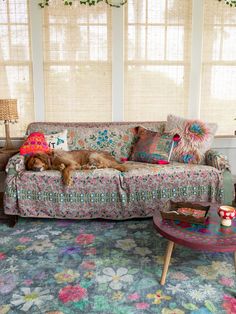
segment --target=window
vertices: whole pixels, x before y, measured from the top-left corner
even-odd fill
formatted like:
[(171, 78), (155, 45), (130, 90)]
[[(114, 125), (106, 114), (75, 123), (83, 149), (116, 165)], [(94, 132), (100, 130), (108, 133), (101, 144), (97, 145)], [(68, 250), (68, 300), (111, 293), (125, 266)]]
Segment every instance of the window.
[[(32, 87), (32, 66), (30, 44), (29, 15), (28, 0), (12, 0), (10, 1), (0, 1), (0, 98), (16, 98), (18, 102), (19, 123), (10, 126), (11, 130), (11, 136), (21, 136), (25, 131), (27, 125), (34, 120), (33, 90)], [(5, 136), (4, 128), (2, 125), (1, 128), (0, 133)]]
[(46, 121), (111, 121), (112, 106), (111, 95), (111, 76), (112, 72), (111, 55), (111, 9), (106, 3), (101, 3), (93, 7), (84, 6), (77, 3), (71, 7), (65, 7), (60, 0), (52, 1), (50, 8), (43, 10), (44, 16), (44, 65)]
[(126, 7), (125, 26), (126, 41), (125, 58), (125, 119), (130, 121), (155, 120), (165, 120), (168, 113), (174, 113), (183, 116), (187, 115), (189, 83), (189, 77), (191, 26), (191, 1), (187, 0), (138, 0), (129, 0)]
[(204, 7), (204, 31), (203, 54), (202, 83), (201, 106), (200, 110), (202, 119), (209, 121), (217, 121), (218, 125), (218, 134), (234, 134), (236, 124), (234, 120), (236, 116), (236, 31), (236, 10), (216, 1), (206, 1)]
[[(123, 116), (125, 121), (165, 120), (169, 113), (187, 117), (191, 115), (204, 120), (219, 123), (218, 134), (234, 135), (236, 112), (236, 9), (216, 0), (130, 0), (120, 9), (112, 8), (103, 1), (95, 6), (80, 5), (76, 0), (72, 7), (63, 5), (62, 0), (50, 0), (50, 6), (44, 9), (39, 8), (36, 0), (0, 0), (0, 98), (18, 98), (19, 122), (11, 127), (11, 136), (22, 136), (28, 124), (35, 120), (80, 122), (121, 120)], [(203, 31), (195, 32), (203, 17)], [(0, 135), (5, 136), (4, 127), (0, 126)], [(191, 55), (194, 47), (199, 47), (195, 54)], [(203, 46), (199, 45), (201, 34), (203, 38)], [(31, 34), (36, 41), (31, 42)], [(199, 58), (195, 61), (197, 53)]]

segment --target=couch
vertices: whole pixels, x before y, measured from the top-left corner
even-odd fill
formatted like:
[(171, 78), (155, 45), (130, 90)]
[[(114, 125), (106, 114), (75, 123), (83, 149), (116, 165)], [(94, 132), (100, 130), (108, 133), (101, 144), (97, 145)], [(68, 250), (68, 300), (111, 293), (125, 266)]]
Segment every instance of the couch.
[[(127, 161), (129, 171), (122, 173), (113, 169), (102, 169), (78, 171), (73, 172), (73, 183), (70, 187), (63, 185), (60, 171), (52, 171), (34, 172), (25, 170), (24, 157), (17, 154), (10, 159), (6, 168), (7, 174), (4, 201), (4, 210), (6, 214), (27, 217), (82, 219), (101, 218), (119, 220), (133, 218), (151, 217), (155, 211), (166, 206), (168, 200), (179, 201), (223, 203), (232, 201), (232, 195), (225, 199), (227, 189), (232, 190), (229, 182), (226, 187), (226, 177), (230, 183), (229, 165), (225, 157), (212, 150), (208, 150), (205, 155), (205, 164), (188, 164), (173, 162), (167, 165), (152, 164)], [(165, 128), (165, 122), (80, 123), (53, 123), (35, 122), (28, 125), (27, 134), (38, 131), (47, 134), (59, 132), (68, 129), (68, 141), (69, 149), (93, 149), (109, 151), (118, 160), (127, 160), (133, 145), (137, 142), (136, 128), (140, 125), (155, 131), (163, 132)]]

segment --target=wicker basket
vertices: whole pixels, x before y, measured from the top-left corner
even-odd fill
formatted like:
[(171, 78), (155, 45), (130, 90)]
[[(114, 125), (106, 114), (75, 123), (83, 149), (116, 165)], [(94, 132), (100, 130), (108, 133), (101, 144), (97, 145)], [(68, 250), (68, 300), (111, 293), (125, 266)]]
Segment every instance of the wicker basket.
[[(188, 202), (176, 202), (170, 201), (169, 209), (166, 211), (160, 211), (163, 219), (178, 220), (184, 222), (194, 223), (199, 224), (204, 224), (207, 218), (207, 215), (210, 208), (210, 206), (204, 206), (199, 204), (195, 204)], [(178, 209), (180, 209), (181, 208), (189, 208), (191, 209), (204, 211), (205, 213), (203, 217), (195, 217), (191, 215), (185, 215), (181, 213), (178, 213)]]

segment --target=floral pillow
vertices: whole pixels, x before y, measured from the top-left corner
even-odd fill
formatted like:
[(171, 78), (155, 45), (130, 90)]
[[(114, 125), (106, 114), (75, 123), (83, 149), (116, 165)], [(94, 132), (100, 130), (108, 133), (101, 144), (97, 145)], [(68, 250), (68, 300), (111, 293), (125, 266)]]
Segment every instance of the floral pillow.
[(138, 129), (138, 139), (136, 143), (133, 148), (130, 158), (130, 160), (135, 161), (151, 163), (156, 163), (161, 160), (166, 160), (167, 162), (172, 142), (172, 137), (168, 134), (163, 134), (143, 128), (141, 125)]
[(20, 155), (28, 155), (33, 154), (37, 152), (47, 152), (51, 150), (45, 139), (45, 137), (43, 133), (37, 132), (32, 132), (27, 138), (23, 144), (20, 148)]
[(168, 115), (166, 127), (166, 131), (172, 135), (179, 134), (180, 138), (180, 141), (173, 151), (172, 160), (185, 163), (193, 163), (195, 164), (204, 162), (204, 156), (206, 151), (211, 147), (217, 127), (217, 125), (213, 123), (207, 123), (200, 120), (194, 119), (187, 119), (172, 115)]
[(68, 149), (67, 136), (67, 129), (66, 129), (61, 132), (53, 134), (45, 135), (45, 138), (48, 144), (51, 149), (59, 149), (67, 151), (70, 149)]

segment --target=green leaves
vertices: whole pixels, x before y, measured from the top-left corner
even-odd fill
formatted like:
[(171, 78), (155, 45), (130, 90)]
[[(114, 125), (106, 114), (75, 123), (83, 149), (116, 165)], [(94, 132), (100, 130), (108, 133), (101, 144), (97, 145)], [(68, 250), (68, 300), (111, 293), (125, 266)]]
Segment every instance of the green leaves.
[[(97, 4), (102, 1), (103, 1), (110, 5), (110, 6), (119, 7), (127, 2), (127, 0), (78, 0), (77, 1), (81, 2), (80, 3), (80, 4), (92, 6)], [(39, 2), (39, 6), (42, 8), (43, 8), (50, 5), (50, 0), (42, 0)], [(73, 2), (76, 1), (77, 0), (66, 0), (62, 0), (65, 6), (72, 6)]]
[[(232, 7), (236, 7), (236, 0), (224, 0), (225, 4), (226, 4)], [(223, 0), (217, 0), (221, 2)]]

